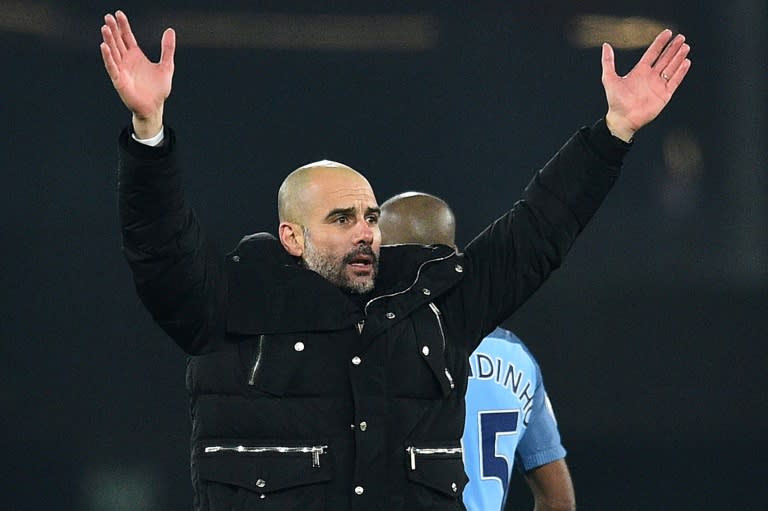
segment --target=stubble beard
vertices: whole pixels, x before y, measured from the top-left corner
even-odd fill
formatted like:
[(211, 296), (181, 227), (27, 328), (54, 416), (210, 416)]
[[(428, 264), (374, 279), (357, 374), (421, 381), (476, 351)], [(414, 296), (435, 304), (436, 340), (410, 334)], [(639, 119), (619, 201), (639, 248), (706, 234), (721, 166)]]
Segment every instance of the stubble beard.
[[(302, 260), (306, 268), (317, 273), (333, 284), (342, 289), (355, 294), (365, 294), (373, 289), (378, 271), (378, 258), (369, 244), (361, 244), (354, 250), (346, 254), (340, 259), (318, 250), (312, 242), (308, 228), (303, 228), (305, 243)], [(346, 270), (349, 263), (356, 257), (361, 255), (365, 255), (371, 257), (372, 267), (371, 278), (363, 280), (351, 278)]]

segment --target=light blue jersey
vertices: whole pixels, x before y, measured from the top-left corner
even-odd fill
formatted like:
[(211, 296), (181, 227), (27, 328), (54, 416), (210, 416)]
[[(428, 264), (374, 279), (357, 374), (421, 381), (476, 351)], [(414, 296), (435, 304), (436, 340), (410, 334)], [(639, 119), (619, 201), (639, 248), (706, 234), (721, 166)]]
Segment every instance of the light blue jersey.
[(469, 511), (493, 511), (502, 509), (515, 459), (524, 472), (565, 457), (566, 452), (561, 443), (556, 421), (544, 387), (538, 364), (520, 339), (507, 330), (496, 328), (470, 356), (470, 371), (466, 401), (465, 431), (462, 441), (465, 467), (469, 480), (463, 495), (465, 505)]

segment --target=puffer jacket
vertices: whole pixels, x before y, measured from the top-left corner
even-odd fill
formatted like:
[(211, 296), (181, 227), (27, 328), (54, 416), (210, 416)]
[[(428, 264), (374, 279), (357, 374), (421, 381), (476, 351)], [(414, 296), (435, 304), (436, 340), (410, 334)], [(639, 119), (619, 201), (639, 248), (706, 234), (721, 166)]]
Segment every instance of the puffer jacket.
[(191, 465), (196, 510), (462, 510), (461, 493), (466, 482), (460, 446), (469, 355), (483, 337), (525, 301), (559, 264), (614, 182), (626, 147), (608, 134), (603, 121), (593, 127), (581, 129), (533, 179), (522, 199), (459, 253), (446, 246), (383, 246), (375, 290), (363, 301), (348, 295), (288, 255), (271, 235), (261, 234), (245, 237), (233, 252), (221, 257), (209, 244), (182, 192), (175, 137), (167, 127), (165, 146), (153, 149), (133, 142), (127, 130), (121, 135), (120, 170), (120, 205), (124, 252), (131, 266), (139, 295), (160, 326), (190, 355), (187, 372), (192, 414)]

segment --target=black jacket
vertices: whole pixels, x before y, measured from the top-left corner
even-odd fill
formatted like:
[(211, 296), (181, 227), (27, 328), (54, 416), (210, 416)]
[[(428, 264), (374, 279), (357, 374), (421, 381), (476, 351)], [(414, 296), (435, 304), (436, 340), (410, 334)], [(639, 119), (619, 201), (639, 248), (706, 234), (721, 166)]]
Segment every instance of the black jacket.
[(382, 247), (379, 274), (372, 297), (363, 304), (299, 264), (269, 234), (246, 236), (226, 258), (212, 250), (183, 194), (174, 135), (168, 128), (163, 148), (140, 146), (124, 130), (120, 143), (120, 208), (125, 254), (133, 271), (138, 293), (156, 321), (190, 356), (187, 375), (193, 421), (191, 458), (196, 510), (296, 509), (367, 510), (463, 509), (460, 495), (466, 481), (460, 450), (469, 354), (486, 334), (511, 314), (554, 271), (615, 180), (626, 146), (610, 136), (603, 122), (579, 131), (533, 179), (520, 201), (469, 244), (462, 255), (445, 246), (422, 247), (411, 245)]

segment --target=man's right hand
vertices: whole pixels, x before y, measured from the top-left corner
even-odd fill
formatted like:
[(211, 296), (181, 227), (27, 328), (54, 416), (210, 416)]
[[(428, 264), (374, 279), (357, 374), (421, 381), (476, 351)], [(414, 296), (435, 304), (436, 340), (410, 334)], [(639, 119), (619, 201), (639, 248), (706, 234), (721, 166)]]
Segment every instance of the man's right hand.
[(158, 63), (150, 62), (138, 45), (125, 14), (119, 10), (113, 15), (108, 13), (105, 17), (105, 23), (101, 28), (103, 40), (100, 48), (106, 70), (115, 88), (126, 107), (133, 113), (134, 134), (139, 138), (149, 138), (159, 133), (163, 125), (163, 110), (164, 102), (170, 94), (174, 69), (175, 33), (172, 28), (166, 29), (162, 36), (161, 57)]

